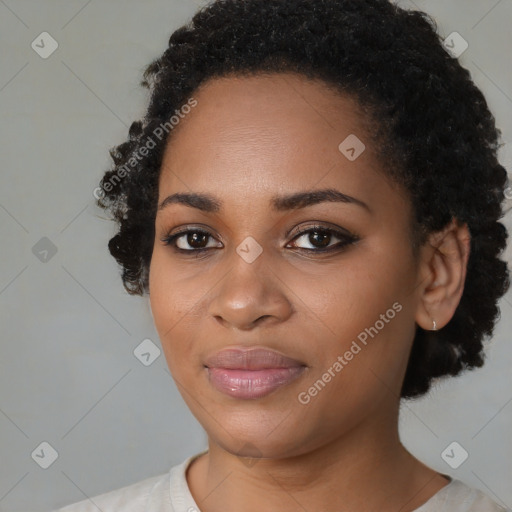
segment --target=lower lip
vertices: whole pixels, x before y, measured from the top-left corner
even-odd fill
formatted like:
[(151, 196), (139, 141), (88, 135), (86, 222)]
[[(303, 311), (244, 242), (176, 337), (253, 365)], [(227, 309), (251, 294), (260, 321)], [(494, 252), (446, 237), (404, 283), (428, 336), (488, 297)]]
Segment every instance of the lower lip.
[(278, 368), (273, 368), (258, 370), (249, 370), (218, 368), (207, 368), (210, 382), (216, 389), (225, 394), (236, 398), (245, 399), (253, 399), (260, 398), (293, 381), (302, 373), (305, 367)]

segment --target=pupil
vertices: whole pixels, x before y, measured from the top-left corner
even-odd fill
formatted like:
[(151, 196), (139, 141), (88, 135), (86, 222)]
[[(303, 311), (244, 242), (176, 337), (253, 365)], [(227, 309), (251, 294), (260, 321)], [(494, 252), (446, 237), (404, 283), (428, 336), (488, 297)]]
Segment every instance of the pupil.
[[(195, 232), (193, 233), (188, 235), (187, 239), (187, 243), (191, 246), (194, 247), (198, 247), (194, 244), (197, 244), (198, 238), (203, 239), (203, 243), (207, 235)], [(199, 247), (203, 244), (199, 243), (198, 245)]]
[(310, 234), (310, 242), (314, 245), (316, 244), (315, 243), (311, 241), (313, 237), (317, 238), (320, 237), (320, 244), (318, 244), (322, 247), (328, 246), (329, 244), (330, 238), (330, 234), (324, 231), (315, 231)]

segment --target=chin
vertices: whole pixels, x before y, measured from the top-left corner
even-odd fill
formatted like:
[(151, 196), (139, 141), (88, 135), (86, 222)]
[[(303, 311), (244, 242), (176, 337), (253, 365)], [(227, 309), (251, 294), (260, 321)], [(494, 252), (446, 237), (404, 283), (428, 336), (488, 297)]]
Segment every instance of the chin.
[[(303, 454), (314, 448), (314, 444), (303, 425), (299, 434), (297, 427), (297, 419), (292, 417), (281, 414), (265, 420), (265, 414), (257, 413), (250, 420), (242, 418), (238, 415), (234, 417), (224, 416), (221, 421), (217, 415), (217, 421), (212, 421), (212, 418), (201, 418), (200, 421), (210, 440), (227, 452), (240, 457), (273, 459), (286, 458)], [(271, 425), (265, 426), (271, 421)], [(316, 441), (321, 444), (320, 440)]]

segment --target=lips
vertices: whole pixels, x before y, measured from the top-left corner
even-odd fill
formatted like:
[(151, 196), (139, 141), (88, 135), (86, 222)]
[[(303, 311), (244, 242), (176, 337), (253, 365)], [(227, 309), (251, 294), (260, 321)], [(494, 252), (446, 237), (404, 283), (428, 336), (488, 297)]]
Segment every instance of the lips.
[(283, 386), (288, 384), (300, 376), (307, 367), (303, 363), (272, 350), (261, 348), (229, 348), (218, 352), (206, 360), (205, 365), (210, 383), (219, 391), (233, 397), (243, 399), (254, 399), (263, 397)]
[(304, 366), (301, 362), (285, 356), (275, 351), (267, 349), (259, 348), (244, 349), (240, 348), (236, 349), (225, 349), (215, 354), (207, 360), (205, 366), (212, 368), (239, 369), (240, 370), (259, 370), (273, 368), (289, 368), (293, 367)]

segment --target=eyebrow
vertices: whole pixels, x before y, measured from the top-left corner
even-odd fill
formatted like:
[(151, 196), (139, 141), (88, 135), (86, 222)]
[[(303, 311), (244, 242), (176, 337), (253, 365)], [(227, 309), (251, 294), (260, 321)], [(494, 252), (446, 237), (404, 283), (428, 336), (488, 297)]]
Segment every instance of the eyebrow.
[[(279, 196), (274, 196), (270, 201), (272, 209), (276, 211), (285, 211), (304, 208), (317, 204), (325, 202), (339, 202), (357, 205), (362, 207), (371, 213), (371, 211), (367, 204), (360, 200), (351, 196), (345, 194), (335, 189), (330, 188), (318, 190), (300, 192)], [(175, 193), (165, 198), (158, 206), (159, 211), (172, 204), (182, 204), (209, 213), (215, 213), (221, 210), (223, 203), (212, 195), (203, 193)]]

